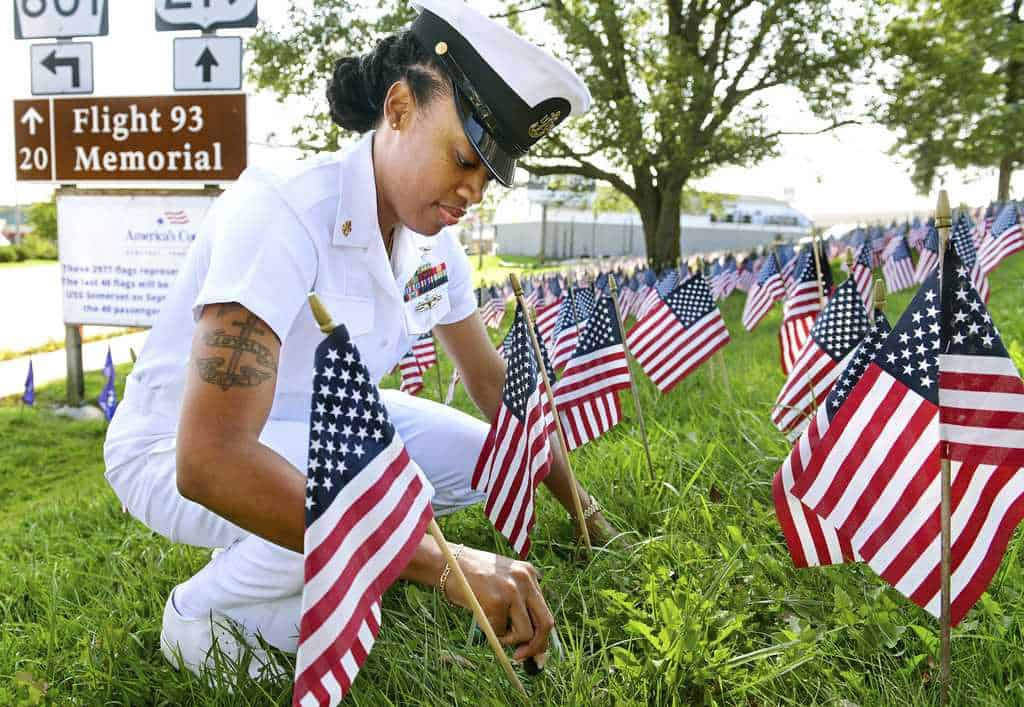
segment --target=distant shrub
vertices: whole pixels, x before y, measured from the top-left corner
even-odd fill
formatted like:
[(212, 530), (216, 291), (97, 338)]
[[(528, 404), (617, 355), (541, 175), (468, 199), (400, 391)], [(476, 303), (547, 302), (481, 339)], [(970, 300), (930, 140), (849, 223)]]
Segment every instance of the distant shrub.
[(0, 263), (14, 262), (18, 260), (18, 253), (16, 247), (0, 247)]
[(30, 234), (24, 238), (21, 244), (13, 247), (17, 250), (18, 260), (40, 259), (49, 260), (55, 260), (59, 257), (56, 243), (39, 237), (34, 234)]

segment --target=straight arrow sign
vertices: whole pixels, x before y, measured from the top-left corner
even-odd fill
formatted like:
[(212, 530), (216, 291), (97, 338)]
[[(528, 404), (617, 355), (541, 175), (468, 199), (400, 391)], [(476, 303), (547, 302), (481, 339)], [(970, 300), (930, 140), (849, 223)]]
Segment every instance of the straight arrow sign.
[(174, 87), (176, 91), (233, 90), (241, 90), (242, 39), (238, 37), (224, 36), (179, 37), (174, 40)]
[(211, 71), (213, 66), (219, 66), (218, 62), (207, 46), (197, 60), (195, 65), (202, 68), (202, 83), (211, 83)]
[(34, 107), (30, 106), (20, 119), (20, 123), (27, 126), (30, 136), (35, 136), (38, 126), (42, 124), (45, 120), (41, 114)]

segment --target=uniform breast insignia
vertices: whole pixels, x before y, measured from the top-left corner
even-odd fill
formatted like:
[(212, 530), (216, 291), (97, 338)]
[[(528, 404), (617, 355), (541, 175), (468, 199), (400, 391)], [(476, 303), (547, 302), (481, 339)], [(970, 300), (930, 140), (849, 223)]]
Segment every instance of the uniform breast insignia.
[(431, 309), (441, 301), (442, 297), (440, 294), (427, 294), (423, 299), (416, 304), (415, 308), (417, 312), (422, 312)]
[(352, 230), (352, 225), (351, 220), (345, 220), (341, 227), (341, 231), (344, 237), (348, 237)]
[[(447, 284), (448, 278), (446, 266), (444, 262), (433, 264), (423, 264), (417, 269), (412, 277), (405, 285), (403, 297), (405, 302), (409, 302)], [(432, 308), (441, 297), (435, 293), (437, 299), (424, 308)], [(417, 305), (417, 311), (425, 311), (419, 307), (425, 303), (420, 301)]]

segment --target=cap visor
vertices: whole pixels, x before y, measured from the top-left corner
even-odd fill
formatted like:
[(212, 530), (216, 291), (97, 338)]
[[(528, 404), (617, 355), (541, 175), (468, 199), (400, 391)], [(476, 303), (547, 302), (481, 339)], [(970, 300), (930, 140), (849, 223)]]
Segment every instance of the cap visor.
[(460, 100), (456, 100), (458, 111), (463, 123), (464, 133), (485, 165), (493, 176), (502, 184), (507, 187), (512, 187), (517, 160), (504, 150), (476, 119), (471, 111)]

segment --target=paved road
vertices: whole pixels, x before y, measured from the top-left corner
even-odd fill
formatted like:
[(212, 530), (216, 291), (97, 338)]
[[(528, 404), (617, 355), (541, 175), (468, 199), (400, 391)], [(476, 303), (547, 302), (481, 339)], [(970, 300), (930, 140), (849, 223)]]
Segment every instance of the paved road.
[[(149, 332), (146, 331), (85, 344), (83, 348), (83, 364), (86, 371), (97, 370), (103, 368), (108, 345), (110, 348), (115, 365), (131, 361), (130, 348), (134, 349), (137, 355), (140, 351)], [(57, 351), (32, 356), (34, 379), (37, 387), (45, 383), (66, 379), (66, 352), (62, 349)], [(0, 362), (0, 397), (22, 393), (28, 368), (28, 357)]]
[[(60, 266), (55, 263), (0, 267), (0, 351), (23, 351), (46, 344), (51, 340), (64, 342), (65, 332), (60, 274)], [(84, 337), (117, 330), (113, 328), (87, 326), (82, 328)]]

